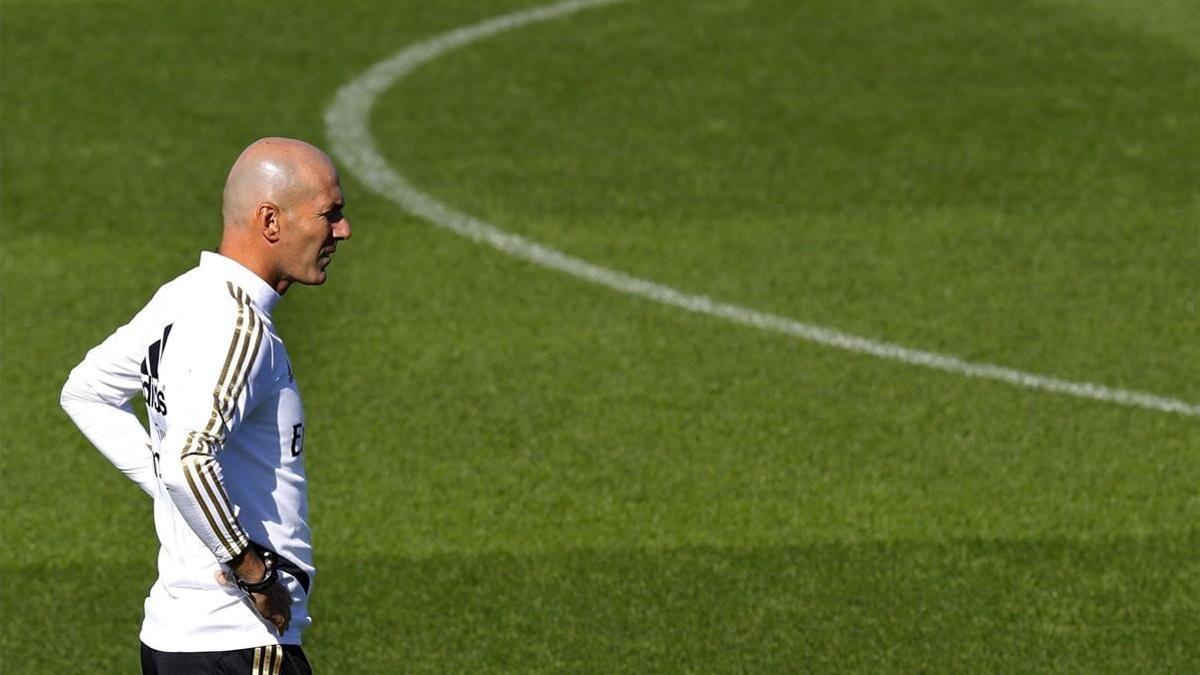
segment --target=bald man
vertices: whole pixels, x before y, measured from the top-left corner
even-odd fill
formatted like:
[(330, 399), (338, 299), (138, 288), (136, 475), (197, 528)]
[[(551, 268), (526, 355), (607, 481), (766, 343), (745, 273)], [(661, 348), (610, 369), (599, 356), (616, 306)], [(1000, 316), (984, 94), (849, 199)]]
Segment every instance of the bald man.
[[(89, 353), (68, 377), (60, 403), (82, 432), (112, 463), (153, 499), (155, 524), (160, 544), (157, 580), (146, 599), (141, 636), (143, 673), (311, 673), (300, 646), (302, 632), (311, 622), (307, 609), (314, 575), (304, 465), (305, 415), (291, 362), (270, 318), (273, 308), (292, 283), (321, 285), (338, 244), (351, 236), (337, 171), (328, 156), (307, 142), (268, 137), (252, 144), (236, 159), (223, 189), (223, 236), (217, 253), (202, 252), (198, 266), (162, 286), (142, 310)], [(140, 392), (146, 403), (149, 432), (135, 415), (129, 401)]]

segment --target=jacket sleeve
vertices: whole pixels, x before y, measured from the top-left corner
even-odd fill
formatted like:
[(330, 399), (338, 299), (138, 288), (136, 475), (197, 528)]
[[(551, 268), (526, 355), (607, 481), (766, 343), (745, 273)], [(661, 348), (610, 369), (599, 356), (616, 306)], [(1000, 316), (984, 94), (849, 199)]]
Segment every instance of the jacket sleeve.
[(155, 490), (154, 462), (148, 433), (134, 412), (130, 401), (142, 388), (140, 373), (141, 345), (135, 325), (139, 318), (135, 317), (133, 321), (120, 328), (86, 355), (82, 362), (72, 370), (61, 392), (60, 403), (63, 409), (93, 445), (118, 469), (148, 494), (153, 495)]
[(193, 312), (191, 317), (174, 323), (170, 346), (159, 360), (160, 382), (168, 397), (167, 429), (160, 446), (160, 469), (162, 482), (175, 505), (190, 527), (221, 562), (227, 562), (247, 548), (248, 540), (225, 489), (221, 468), (216, 458), (229, 434), (237, 428), (248, 411), (250, 392), (247, 386), (257, 368), (265, 331), (261, 321), (240, 289), (230, 286), (228, 295), (216, 309)]

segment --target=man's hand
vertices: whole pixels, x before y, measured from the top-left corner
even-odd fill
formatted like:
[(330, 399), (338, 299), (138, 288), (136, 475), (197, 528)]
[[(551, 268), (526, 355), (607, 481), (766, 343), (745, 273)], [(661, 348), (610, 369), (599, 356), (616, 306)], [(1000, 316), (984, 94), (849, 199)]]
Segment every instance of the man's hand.
[(283, 583), (279, 582), (260, 593), (250, 593), (249, 596), (255, 609), (262, 617), (275, 626), (280, 635), (286, 632), (291, 618), (291, 612), (290, 608), (291, 598)]
[[(265, 620), (274, 625), (280, 635), (286, 631), (291, 619), (291, 598), (283, 582), (278, 582), (260, 592), (252, 592), (248, 594), (255, 609)], [(265, 578), (268, 572), (266, 564), (251, 546), (229, 562), (238, 579), (251, 583), (258, 582)]]

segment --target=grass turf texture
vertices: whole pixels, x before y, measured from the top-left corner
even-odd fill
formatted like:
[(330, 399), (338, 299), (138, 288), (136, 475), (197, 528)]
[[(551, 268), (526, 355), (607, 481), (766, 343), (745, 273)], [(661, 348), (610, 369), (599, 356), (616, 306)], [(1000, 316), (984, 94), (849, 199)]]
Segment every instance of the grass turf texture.
[[(313, 421), (307, 442), (318, 565), (308, 652), (321, 672), (842, 670), (1181, 671), (1200, 660), (1191, 632), (1200, 616), (1199, 425), (1195, 420), (1017, 389), (855, 356), (642, 302), (512, 260), (416, 221), (346, 177), (355, 237), (337, 255), (328, 288), (294, 290), (277, 312)], [(1049, 374), (1200, 401), (1200, 197), (1200, 47), (1184, 27), (1200, 20), (1186, 2), (1123, 10), (1118, 3), (867, 3), (688, 3), (663, 0), (600, 9), (483, 42), (434, 61), (382, 97), (372, 124), (381, 149), (422, 188), (467, 211), (581, 257), (729, 301), (871, 336)], [(322, 114), (338, 85), (405, 44), (509, 10), (515, 3), (204, 4), (7, 2), (4, 6), (0, 405), (0, 586), (3, 596), (0, 666), (6, 672), (134, 670), (141, 598), (154, 576), (149, 505), (79, 437), (55, 405), (68, 368), (215, 239), (220, 182), (237, 150), (261, 134), (297, 135), (323, 144)]]

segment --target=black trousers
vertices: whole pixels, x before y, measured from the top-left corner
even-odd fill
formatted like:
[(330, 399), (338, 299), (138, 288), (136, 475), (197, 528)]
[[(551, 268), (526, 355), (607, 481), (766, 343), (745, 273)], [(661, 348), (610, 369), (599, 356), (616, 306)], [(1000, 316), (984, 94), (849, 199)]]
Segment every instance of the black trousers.
[(213, 652), (161, 652), (141, 644), (141, 663), (143, 675), (311, 675), (312, 669), (299, 645), (273, 645), (229, 651)]

